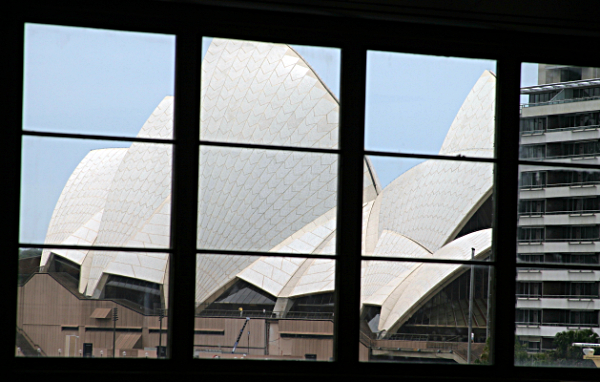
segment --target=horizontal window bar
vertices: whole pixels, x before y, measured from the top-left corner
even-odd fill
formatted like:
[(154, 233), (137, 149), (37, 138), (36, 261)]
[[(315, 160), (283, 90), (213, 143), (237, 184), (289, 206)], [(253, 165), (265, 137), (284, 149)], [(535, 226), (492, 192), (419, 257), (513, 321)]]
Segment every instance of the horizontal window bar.
[(246, 256), (280, 257), (304, 258), (325, 259), (338, 259), (337, 255), (331, 254), (328, 255), (324, 254), (308, 254), (296, 253), (274, 252), (246, 251), (219, 250), (217, 249), (196, 249), (196, 254), (219, 255)]
[(172, 253), (174, 251), (169, 248), (152, 248), (130, 247), (95, 246), (68, 245), (46, 244), (39, 244), (23, 243), (19, 243), (19, 247), (24, 248), (54, 249), (64, 249), (83, 250), (106, 251), (134, 252), (168, 253)]
[(341, 150), (337, 149), (328, 149), (316, 148), (304, 147), (286, 146), (270, 145), (250, 144), (242, 143), (220, 142), (200, 140), (199, 145), (210, 146), (223, 147), (244, 148), (257, 149), (276, 150), (298, 152), (324, 153), (331, 154), (339, 154)]
[(172, 144), (176, 144), (176, 140), (170, 139), (139, 138), (135, 137), (126, 137), (82, 134), (59, 133), (47, 132), (43, 132), (27, 130), (22, 130), (22, 135), (33, 136), (51, 137), (58, 138), (88, 139), (93, 140), (120, 141), (140, 142), (149, 143)]
[(395, 157), (404, 158), (429, 159), (443, 160), (462, 161), (477, 162), (496, 163), (497, 159), (493, 158), (481, 157), (468, 157), (461, 155), (456, 156), (438, 155), (417, 154), (403, 153), (386, 152), (365, 150), (363, 153), (364, 155), (375, 156)]
[(496, 265), (497, 261), (475, 260), (459, 260), (436, 258), (437, 259), (429, 258), (415, 257), (411, 258), (405, 257), (393, 257), (371, 256), (361, 256), (361, 261), (372, 261), (401, 262), (426, 263), (438, 263), (451, 264), (480, 265), (491, 266)]

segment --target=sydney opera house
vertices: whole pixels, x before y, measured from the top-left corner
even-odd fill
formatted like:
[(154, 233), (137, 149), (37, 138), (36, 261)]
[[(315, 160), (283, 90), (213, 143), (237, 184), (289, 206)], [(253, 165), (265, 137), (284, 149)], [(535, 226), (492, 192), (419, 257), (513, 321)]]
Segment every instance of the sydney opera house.
[[(335, 254), (336, 230), (337, 158), (336, 154), (269, 149), (265, 145), (337, 149), (339, 101), (304, 60), (290, 46), (214, 39), (203, 61), (201, 136), (203, 141), (255, 144), (261, 148), (201, 146), (200, 159), (197, 247), (202, 249), (240, 251), (240, 256), (204, 253), (197, 255), (195, 357), (232, 356), (329, 360), (332, 355), (335, 259), (314, 256)], [(158, 313), (167, 306), (169, 257), (159, 250), (169, 247), (172, 154), (169, 144), (135, 142), (128, 148), (109, 148), (91, 151), (73, 171), (56, 205), (47, 231), (46, 244), (150, 248), (149, 252), (59, 249), (44, 249), (37, 271), (27, 278), (20, 287), (18, 324), (19, 352), (55, 356), (110, 356), (154, 357), (159, 344), (165, 345), (167, 320)], [(471, 161), (429, 160), (419, 163), (382, 189), (372, 163), (364, 158), (362, 251), (365, 256), (407, 258), (399, 262), (364, 261), (362, 266), (360, 347), (362, 360), (436, 359), (441, 362), (466, 362), (467, 337), (473, 337), (473, 352), (480, 355), (487, 337), (488, 309), (488, 268), (448, 263), (418, 262), (422, 259), (485, 260), (491, 253), (492, 189), (493, 165)], [(439, 155), (493, 157), (495, 74), (485, 71), (468, 94), (448, 132)], [(143, 138), (172, 138), (173, 97), (165, 96), (137, 135)], [(245, 250), (312, 256), (306, 258), (242, 255)], [(469, 297), (469, 283), (474, 284), (475, 295)], [(118, 308), (118, 321), (113, 322), (113, 308)], [(469, 321), (469, 302), (473, 313)]]

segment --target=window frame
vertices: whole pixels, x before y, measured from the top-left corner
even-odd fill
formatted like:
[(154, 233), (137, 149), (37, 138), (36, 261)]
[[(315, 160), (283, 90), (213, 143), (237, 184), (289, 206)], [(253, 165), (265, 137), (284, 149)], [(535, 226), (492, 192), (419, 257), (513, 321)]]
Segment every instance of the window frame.
[[(338, 178), (338, 235), (349, 240), (339, 240), (336, 272), (336, 317), (352, 316), (356, 319), (336, 321), (333, 363), (304, 363), (298, 375), (305, 379), (319, 375), (329, 379), (337, 375), (393, 376), (399, 373), (409, 377), (439, 379), (449, 375), (477, 379), (481, 378), (481, 367), (470, 366), (402, 364), (358, 363), (359, 307), (362, 187), (344, 187), (353, 184), (361, 184), (364, 148), (364, 110), (367, 49), (493, 59), (497, 60), (496, 120), (494, 190), (496, 211), (514, 211), (494, 215), (493, 252), (511, 254), (495, 264), (495, 278), (493, 289), (503, 293), (493, 294), (492, 316), (515, 317), (515, 284), (518, 203), (519, 97), (521, 62), (546, 62), (558, 60), (556, 52), (547, 48), (558, 45), (556, 41), (541, 42), (535, 47), (528, 46), (526, 37), (545, 37), (567, 42), (574, 48), (593, 42), (597, 35), (594, 31), (584, 33), (577, 42), (555, 33), (551, 26), (523, 35), (497, 27), (489, 30), (463, 22), (450, 22), (452, 15), (444, 14), (425, 21), (416, 17), (418, 10), (412, 10), (401, 20), (368, 20), (354, 14), (345, 17), (277, 9), (276, 5), (261, 10), (179, 3), (146, 3), (143, 10), (135, 0), (118, 6), (108, 1), (75, 6), (66, 0), (50, 5), (35, 0), (26, 2), (7, 25), (16, 37), (8, 42), (8, 50), (16, 53), (9, 61), (10, 126), (5, 145), (10, 154), (6, 160), (7, 168), (20, 169), (23, 56), (23, 27), (26, 22), (176, 34), (176, 44), (175, 111), (173, 157), (173, 212), (171, 246), (172, 259), (169, 278), (179, 280), (170, 286), (169, 335), (170, 359), (157, 361), (133, 360), (87, 360), (14, 358), (14, 333), (4, 334), (4, 357), (14, 360), (11, 371), (18, 376), (66, 375), (88, 378), (128, 373), (133, 377), (142, 379), (158, 375), (199, 376), (271, 376), (297, 369), (298, 364), (287, 361), (265, 363), (253, 362), (215, 364), (211, 360), (192, 360), (194, 318), (193, 289), (196, 248), (195, 234), (178, 229), (177, 224), (196, 223), (200, 92), (200, 57), (202, 36), (209, 36), (337, 47), (342, 49), (341, 99), (343, 104), (340, 127), (340, 164)], [(492, 355), (496, 361), (482, 372), (500, 378), (548, 378), (589, 379), (590, 370), (515, 367), (513, 362), (515, 323), (510, 320), (493, 320)], [(18, 246), (20, 171), (12, 171), (6, 180), (10, 186), (8, 228), (5, 238), (9, 243), (8, 253), (16, 253)], [(9, 296), (9, 306), (17, 306), (16, 260), (10, 260), (4, 289)], [(588, 57), (573, 58), (564, 53), (565, 60), (581, 66), (600, 66)], [(396, 30), (401, 39), (385, 39), (390, 30)], [(16, 319), (13, 309), (8, 310), (10, 328)]]

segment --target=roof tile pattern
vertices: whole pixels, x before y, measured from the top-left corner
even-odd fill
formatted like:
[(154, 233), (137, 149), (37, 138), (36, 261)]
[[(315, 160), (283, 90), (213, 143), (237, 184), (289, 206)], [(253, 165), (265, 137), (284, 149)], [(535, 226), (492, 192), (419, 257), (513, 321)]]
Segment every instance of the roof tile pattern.
[(337, 156), (330, 154), (319, 154), (269, 150), (237, 149), (209, 147), (203, 147), (201, 151), (200, 166), (201, 170), (199, 204), (199, 225), (198, 246), (204, 248), (247, 250), (268, 250), (336, 206), (337, 175)]
[(492, 187), (493, 175), (493, 165), (485, 163), (429, 160), (418, 165), (406, 172), (390, 184), (381, 195), (382, 201), (379, 224), (380, 237), (384, 230), (397, 232), (418, 243), (431, 252), (436, 251), (453, 238), (457, 231), (457, 227), (464, 225), (473, 212), (473, 206), (488, 197)]
[(456, 116), (448, 132), (440, 150), (439, 154), (444, 155), (451, 155), (460, 153), (466, 156), (492, 157), (493, 153), (492, 149), (494, 145), (494, 127), (496, 78), (494, 74), (486, 70), (478, 80), (468, 95)]
[[(67, 244), (66, 239), (71, 244), (77, 244), (90, 245), (85, 239), (92, 240), (87, 231), (84, 235), (81, 229), (96, 229), (94, 239), (99, 229), (94, 225), (90, 225), (92, 221), (99, 219), (105, 206), (106, 198), (110, 190), (112, 180), (122, 159), (126, 155), (127, 149), (103, 149), (90, 151), (75, 169), (66, 184), (58, 200), (52, 215), (45, 240), (45, 244)], [(50, 251), (44, 249), (40, 265), (44, 266), (48, 259)], [(81, 254), (85, 256), (86, 251), (68, 258), (79, 263)], [(85, 240), (74, 243), (76, 237)]]
[(123, 158), (127, 152), (127, 149), (117, 148), (113, 149), (103, 149), (90, 151), (75, 169), (66, 184), (57, 202), (50, 222), (44, 244), (59, 244), (100, 211), (104, 208), (107, 195), (110, 190), (112, 180)]
[(328, 292), (334, 291), (335, 273), (335, 263), (333, 260), (325, 259), (311, 259), (307, 270), (301, 275), (299, 280), (289, 295), (291, 297), (299, 297), (305, 295)]
[(201, 139), (230, 142), (330, 148), (338, 147), (338, 131), (337, 131), (339, 108), (337, 100), (308, 65), (296, 52), (286, 45), (234, 40), (213, 39), (204, 59), (202, 69), (202, 82)]
[[(381, 195), (381, 211), (378, 224), (379, 236), (386, 230), (399, 233), (424, 246), (432, 253), (448, 243), (474, 212), (474, 206), (480, 205), (491, 193), (493, 178), (493, 166), (485, 163), (443, 161), (429, 160), (414, 167), (389, 184)], [(450, 129), (440, 151), (441, 155), (463, 155), (489, 157), (493, 154), (495, 92), (495, 77), (490, 71), (485, 71), (465, 100)]]
[[(374, 305), (379, 305), (382, 303), (381, 298), (386, 298), (389, 293), (389, 283), (405, 272), (413, 267), (415, 263), (403, 262), (367, 261), (363, 261), (361, 283), (361, 299), (364, 303), (368, 303)], [(431, 258), (432, 254), (419, 244), (409, 239), (402, 235), (386, 230), (382, 235), (372, 256), (403, 257), (420, 257)], [(371, 298), (374, 294), (376, 297)]]
[[(112, 180), (106, 200), (97, 238), (94, 244), (112, 246), (168, 247), (170, 203), (164, 203), (171, 196), (171, 173), (172, 151), (170, 145), (134, 142), (122, 158)], [(98, 295), (98, 283), (103, 274), (109, 273), (138, 278), (154, 282), (163, 282), (166, 266), (165, 255), (161, 261), (164, 265), (159, 266), (163, 273), (159, 275), (157, 269), (145, 267), (148, 263), (139, 259), (146, 254), (129, 254), (107, 251), (94, 251), (89, 254), (94, 258), (84, 267), (87, 274), (82, 276), (82, 281), (87, 279), (86, 295)], [(165, 97), (155, 110), (139, 132), (137, 137), (150, 138), (170, 138), (172, 134), (173, 97)]]
[[(389, 331), (399, 327), (403, 323), (424, 303), (463, 271), (464, 267), (458, 264), (420, 263), (409, 272), (403, 272), (400, 276), (401, 280), (396, 281), (397, 286), (389, 294), (382, 306), (379, 324), (379, 329)], [(442, 259), (471, 260), (471, 248), (475, 248), (475, 259), (480, 260), (490, 255), (492, 229), (484, 229), (464, 236), (450, 243), (433, 254), (433, 258)]]

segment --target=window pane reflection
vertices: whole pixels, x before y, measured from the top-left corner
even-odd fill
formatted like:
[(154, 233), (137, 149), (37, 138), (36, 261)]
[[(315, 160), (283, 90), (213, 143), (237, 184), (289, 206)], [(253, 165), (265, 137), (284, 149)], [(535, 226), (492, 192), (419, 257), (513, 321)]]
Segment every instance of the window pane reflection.
[(210, 141), (305, 147), (338, 148), (339, 101), (336, 95), (340, 69), (340, 49), (315, 47), (213, 38), (203, 38), (203, 45), (205, 49), (202, 68), (202, 101), (200, 139)]
[[(166, 354), (168, 320), (165, 316), (168, 305), (168, 278), (166, 274), (169, 254), (159, 253), (107, 252), (90, 251), (81, 261), (72, 255), (75, 251), (49, 248), (45, 250), (30, 248), (19, 250), (19, 286), (16, 343), (16, 356), (29, 357), (130, 358), (165, 358)], [(107, 271), (95, 276), (94, 263), (102, 259), (109, 262)]]
[[(461, 161), (439, 160), (417, 160), (405, 158), (395, 158), (377, 157), (377, 161), (387, 168), (396, 170), (400, 175), (382, 190), (378, 177), (371, 163), (375, 162), (372, 157), (365, 161), (369, 168), (369, 172), (365, 174), (363, 184), (363, 232), (362, 243), (364, 256), (375, 256), (417, 258), (437, 258), (469, 260), (471, 246), (477, 249), (477, 260), (491, 245), (493, 210), (493, 197), (492, 192), (493, 164)], [(462, 246), (466, 249), (460, 253), (450, 250), (455, 246)]]
[(448, 264), (371, 261), (363, 261), (363, 274), (361, 286), (361, 302), (360, 360), (374, 362), (443, 363), (457, 364), (485, 364), (489, 362), (489, 347), (487, 343), (490, 333), (488, 329), (491, 279), (489, 273), (491, 267)]
[(283, 359), (329, 361), (333, 355), (333, 315), (335, 307), (335, 293), (334, 289), (335, 261), (328, 259), (314, 259), (279, 257), (235, 256), (204, 254), (197, 256), (196, 283), (196, 303), (194, 345), (194, 358), (234, 358), (278, 360)]
[[(599, 318), (599, 310), (596, 303), (599, 297), (600, 271), (585, 269), (566, 269), (546, 268), (542, 266), (518, 267), (516, 281), (516, 289), (517, 293), (516, 308), (515, 364), (519, 366), (576, 367), (595, 367), (593, 362), (594, 350), (589, 354), (584, 352), (585, 344), (595, 344), (598, 338)], [(594, 345), (586, 346), (593, 349)]]
[[(99, 246), (159, 247), (165, 248), (170, 245), (170, 209), (172, 146), (167, 144), (157, 144), (24, 136), (23, 144), (20, 242), (70, 245)], [(58, 153), (70, 153), (63, 156)]]
[[(595, 367), (590, 357), (594, 352), (584, 355), (583, 348), (571, 345), (575, 343), (596, 343), (598, 334), (598, 286), (600, 275), (598, 271), (600, 248), (600, 195), (598, 189), (600, 183), (599, 156), (600, 98), (600, 70), (596, 68), (549, 64), (522, 64), (520, 158), (529, 161), (539, 161), (541, 165), (521, 165), (519, 169), (519, 195), (517, 241), (517, 261), (520, 266), (530, 265), (518, 269), (516, 281), (516, 311), (515, 364), (520, 366)], [(581, 269), (544, 268), (544, 264), (553, 265), (581, 266)], [(564, 167), (563, 163), (594, 165), (590, 168)]]
[(475, 156), (492, 157), (494, 137), (495, 90), (496, 78), (495, 73), (496, 61), (450, 57), (443, 57), (376, 51), (367, 51), (367, 73), (365, 115), (365, 148), (369, 150), (409, 153)]
[[(171, 123), (171, 119), (153, 112), (165, 97), (173, 98), (174, 88), (175, 36), (169, 35), (48, 25), (28, 23), (25, 28), (23, 128), (36, 131), (135, 137), (149, 115), (153, 114), (146, 124), (157, 126)], [(153, 138), (172, 139), (172, 131), (167, 131)], [(172, 118), (172, 106), (162, 103), (163, 110)]]

